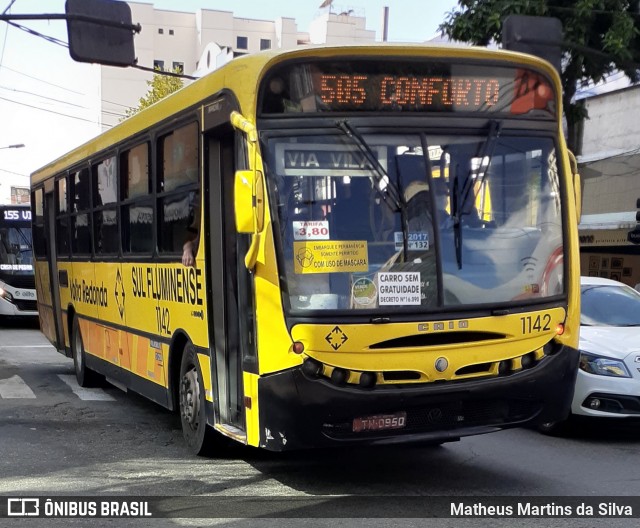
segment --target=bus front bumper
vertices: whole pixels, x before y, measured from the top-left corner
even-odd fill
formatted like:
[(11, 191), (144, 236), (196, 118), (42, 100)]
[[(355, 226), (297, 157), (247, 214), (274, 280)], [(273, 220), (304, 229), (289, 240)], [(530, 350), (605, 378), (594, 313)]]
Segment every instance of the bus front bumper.
[[(388, 444), (414, 442), (436, 443), (457, 440), (461, 437), (492, 432), (507, 428), (532, 425), (565, 419), (569, 412), (577, 371), (578, 351), (565, 346), (554, 355), (546, 357), (533, 368), (515, 373), (508, 376), (440, 383), (415, 384), (399, 386), (381, 386), (371, 389), (349, 386), (337, 386), (325, 379), (310, 379), (298, 368), (263, 377), (259, 380), (260, 424), (260, 446), (275, 451), (315, 447), (343, 446), (353, 444)], [(362, 423), (385, 422), (394, 428), (377, 429), (361, 428)]]
[[(0, 296), (0, 315), (11, 316), (20, 316), (33, 317), (38, 315), (38, 313), (35, 300), (21, 301), (17, 301), (11, 302)], [(35, 292), (33, 296), (35, 297)]]

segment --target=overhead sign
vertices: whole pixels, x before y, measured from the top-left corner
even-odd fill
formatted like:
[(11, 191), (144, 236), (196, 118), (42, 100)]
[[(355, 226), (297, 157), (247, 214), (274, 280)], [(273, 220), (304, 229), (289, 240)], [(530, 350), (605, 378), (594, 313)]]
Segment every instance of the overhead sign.
[(141, 29), (139, 24), (132, 24), (131, 8), (126, 2), (107, 0), (67, 0), (65, 6), (70, 57), (76, 61), (124, 67), (135, 65), (136, 61), (134, 42), (134, 31), (139, 33)]

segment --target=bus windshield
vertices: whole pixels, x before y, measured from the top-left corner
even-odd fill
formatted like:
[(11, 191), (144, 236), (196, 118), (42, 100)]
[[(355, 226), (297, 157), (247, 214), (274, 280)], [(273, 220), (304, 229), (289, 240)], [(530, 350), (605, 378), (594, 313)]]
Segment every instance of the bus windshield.
[(518, 134), (445, 135), (424, 133), (358, 134), (360, 140), (340, 131), (323, 135), (273, 137), (267, 140), (267, 170), (281, 245), (280, 260), (285, 297), (292, 312), (314, 310), (437, 311), (445, 307), (506, 303), (527, 299), (545, 298), (564, 293), (563, 270), (563, 237), (559, 177), (553, 138)]
[(0, 225), (0, 271), (7, 273), (32, 272), (33, 268), (32, 242), (31, 229), (30, 224), (19, 225), (13, 224), (9, 227)]

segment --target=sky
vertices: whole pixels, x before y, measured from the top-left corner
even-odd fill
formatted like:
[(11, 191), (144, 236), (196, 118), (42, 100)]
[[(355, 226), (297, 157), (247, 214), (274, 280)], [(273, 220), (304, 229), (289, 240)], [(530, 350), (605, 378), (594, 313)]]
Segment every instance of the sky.
[[(73, 62), (65, 47), (32, 35), (0, 21), (0, 203), (8, 201), (10, 185), (28, 186), (28, 174), (95, 136), (99, 131), (97, 66)], [(421, 42), (436, 36), (438, 26), (457, 4), (457, 0), (333, 0), (332, 12), (352, 10), (357, 15), (366, 17), (367, 29), (375, 30), (379, 41), (381, 34), (383, 6), (389, 6), (388, 40), (392, 42)], [(274, 21), (279, 16), (295, 18), (299, 32), (306, 32), (311, 21), (326, 9), (320, 9), (321, 0), (180, 0), (157, 0), (153, 3), (156, 8), (188, 12), (194, 12), (199, 8), (233, 11), (235, 17)], [(0, 0), (0, 13), (10, 6), (9, 14), (63, 14), (65, 0)], [(65, 21), (17, 21), (22, 25), (53, 37), (66, 45), (67, 37)], [(24, 144), (24, 148), (5, 148), (16, 144)]]

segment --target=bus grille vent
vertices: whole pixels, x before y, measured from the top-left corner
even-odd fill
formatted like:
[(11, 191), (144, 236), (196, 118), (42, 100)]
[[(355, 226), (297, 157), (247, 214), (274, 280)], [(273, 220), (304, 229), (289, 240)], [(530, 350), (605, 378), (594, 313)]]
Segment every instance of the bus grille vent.
[(419, 372), (413, 371), (386, 371), (382, 373), (384, 381), (409, 381), (420, 380), (422, 376)]
[(461, 368), (456, 371), (456, 376), (464, 376), (474, 374), (487, 373), (491, 373), (494, 363), (490, 362), (478, 364), (470, 365)]
[(19, 311), (36, 311), (37, 309), (37, 301), (27, 300), (14, 300), (14, 304), (15, 304)]
[(370, 345), (370, 349), (412, 348), (435, 346), (443, 346), (455, 344), (474, 343), (493, 340), (500, 340), (506, 338), (505, 334), (489, 332), (473, 331), (454, 331), (429, 334), (418, 334), (396, 338), (377, 343)]

